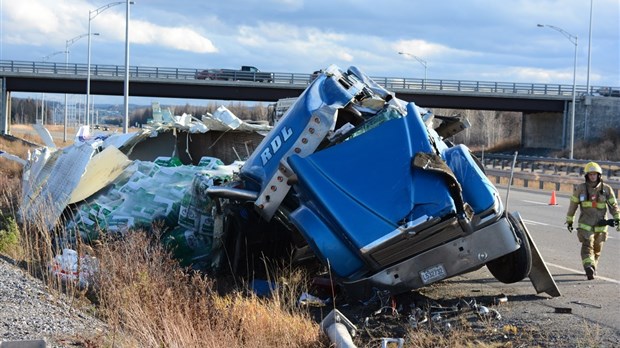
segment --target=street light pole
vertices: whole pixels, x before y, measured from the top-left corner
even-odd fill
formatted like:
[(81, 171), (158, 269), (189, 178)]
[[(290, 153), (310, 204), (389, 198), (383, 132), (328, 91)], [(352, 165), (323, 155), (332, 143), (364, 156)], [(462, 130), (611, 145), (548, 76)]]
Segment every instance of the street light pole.
[(129, 111), (128, 102), (129, 104), (129, 33), (130, 1), (126, 0), (126, 20), (125, 43), (125, 68), (124, 91), (124, 112), (125, 112), (123, 124), (123, 133), (128, 133)]
[(424, 83), (427, 79), (427, 62), (424, 60), (412, 54), (405, 52), (398, 52), (398, 54), (403, 55), (409, 56), (413, 58), (421, 64), (424, 68)]
[(590, 8), (589, 29), (588, 50), (587, 71), (586, 81), (587, 91), (587, 95), (591, 95), (590, 88), (590, 78), (591, 56), (591, 51), (592, 29), (592, 16), (593, 4), (593, 0), (591, 0), (590, 4)]
[(555, 30), (559, 32), (567, 38), (574, 46), (574, 60), (573, 75), (572, 98), (571, 112), (570, 123), (570, 142), (569, 159), (573, 159), (574, 140), (575, 126), (575, 114), (576, 92), (576, 73), (577, 59), (578, 37), (569, 33), (561, 28), (551, 25), (536, 24), (539, 27), (547, 27)]
[[(66, 41), (65, 52), (65, 73), (68, 73), (69, 52), (69, 47), (74, 43), (80, 39), (89, 35), (88, 33), (79, 35), (71, 39)], [(68, 102), (67, 95), (65, 92), (64, 99), (64, 123), (63, 142), (67, 142), (67, 125), (68, 113), (67, 106)], [(99, 33), (94, 33), (91, 35), (99, 35)]]
[(86, 124), (89, 125), (90, 101), (90, 86), (91, 64), (91, 22), (97, 15), (111, 7), (122, 4), (126, 3), (128, 1), (118, 1), (116, 2), (109, 3), (89, 12), (88, 31), (88, 42), (87, 65), (87, 79), (86, 102)]
[[(588, 46), (587, 68), (586, 81), (586, 89), (587, 91), (586, 98), (590, 98), (591, 93), (590, 88), (590, 78), (591, 56), (591, 52), (592, 30), (592, 20), (593, 0), (591, 0), (590, 5), (589, 31)], [(584, 138), (588, 139), (589, 134), (588, 123), (590, 104), (589, 102), (585, 103), (584, 126)]]

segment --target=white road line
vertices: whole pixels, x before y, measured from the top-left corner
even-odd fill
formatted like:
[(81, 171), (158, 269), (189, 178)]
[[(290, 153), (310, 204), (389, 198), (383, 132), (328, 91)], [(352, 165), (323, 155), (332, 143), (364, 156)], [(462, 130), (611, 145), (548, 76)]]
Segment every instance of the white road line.
[(529, 224), (536, 225), (548, 226), (550, 225), (545, 223), (533, 221), (532, 220), (522, 219), (524, 222)]
[[(561, 269), (572, 272), (576, 274), (585, 275), (583, 270), (577, 270), (565, 267), (551, 263), (547, 262), (546, 261), (546, 265), (552, 266)], [(596, 276), (596, 279), (599, 279), (610, 282), (620, 285), (620, 281), (618, 280), (600, 276)]]
[[(555, 228), (565, 229), (567, 227), (563, 226), (557, 226), (531, 220), (523, 219), (522, 217), (523, 222), (527, 224), (533, 225), (550, 226), (551, 226)], [(613, 239), (617, 239), (618, 237), (611, 233), (609, 233), (614, 231), (611, 228), (608, 232), (608, 236), (607, 239), (609, 240)]]
[(549, 205), (546, 203), (536, 201), (524, 200), (522, 200), (523, 202), (535, 204), (542, 205)]

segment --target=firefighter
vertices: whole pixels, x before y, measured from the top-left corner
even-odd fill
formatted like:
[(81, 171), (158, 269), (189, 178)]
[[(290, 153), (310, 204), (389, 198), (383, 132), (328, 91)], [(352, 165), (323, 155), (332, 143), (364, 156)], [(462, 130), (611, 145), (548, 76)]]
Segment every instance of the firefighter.
[[(607, 238), (607, 225), (614, 225), (619, 232), (620, 210), (612, 188), (602, 180), (602, 169), (596, 162), (588, 162), (584, 168), (586, 182), (575, 186), (571, 197), (566, 219), (568, 231), (572, 233), (575, 212), (579, 206), (581, 208), (577, 227), (577, 235), (581, 245), (581, 259), (588, 280), (594, 279), (596, 275), (596, 267), (602, 251), (603, 245)], [(613, 220), (606, 220), (607, 208), (613, 216)]]

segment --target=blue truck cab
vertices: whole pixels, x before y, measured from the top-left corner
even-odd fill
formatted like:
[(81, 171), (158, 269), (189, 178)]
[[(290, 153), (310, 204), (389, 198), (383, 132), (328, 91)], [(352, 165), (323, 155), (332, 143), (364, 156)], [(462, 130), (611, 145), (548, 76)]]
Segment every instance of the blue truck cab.
[[(497, 190), (487, 178), (479, 163), (466, 146), (453, 144), (445, 139), (464, 126), (462, 120), (435, 116), (423, 107), (397, 98), (354, 66), (344, 71), (331, 65), (315, 79), (288, 110), (245, 162), (235, 182), (227, 187), (212, 187), (208, 193), (223, 200), (230, 207), (228, 219), (236, 221), (224, 233), (249, 237), (262, 226), (280, 225), (284, 234), (300, 236), (290, 238), (296, 249), (309, 249), (350, 293), (361, 298), (375, 288), (401, 293), (486, 266), (496, 278), (506, 283), (518, 282), (529, 275), (532, 267), (532, 253), (528, 234), (519, 218), (505, 211)], [(231, 238), (236, 241), (229, 254), (239, 252), (239, 236)]]

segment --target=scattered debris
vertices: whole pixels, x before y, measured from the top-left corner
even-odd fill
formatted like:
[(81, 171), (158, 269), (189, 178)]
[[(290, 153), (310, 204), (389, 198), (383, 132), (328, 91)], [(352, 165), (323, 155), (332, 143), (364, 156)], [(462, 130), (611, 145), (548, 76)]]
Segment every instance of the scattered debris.
[(396, 345), (397, 348), (402, 348), (404, 344), (404, 339), (402, 338), (381, 338), (381, 348), (386, 348), (393, 347), (392, 343), (393, 344), (397, 344)]
[(88, 286), (97, 268), (97, 259), (88, 255), (78, 256), (77, 251), (65, 248), (63, 249), (61, 254), (56, 255), (49, 265), (50, 272), (61, 279), (69, 281), (77, 281), (78, 285), (82, 287)]
[(503, 304), (508, 302), (508, 299), (506, 295), (502, 294), (495, 299), (495, 303), (496, 305)]
[(276, 283), (265, 280), (259, 279), (253, 279), (250, 285), (250, 289), (259, 297), (270, 297), (271, 295), (278, 287)]
[(299, 305), (305, 306), (322, 307), (329, 303), (329, 300), (324, 300), (310, 294), (306, 292), (305, 292), (300, 295), (298, 302)]
[(357, 327), (337, 309), (333, 309), (323, 320), (320, 325), (322, 330), (329, 338), (336, 348), (354, 348), (356, 347), (351, 337), (355, 337), (357, 331)]

